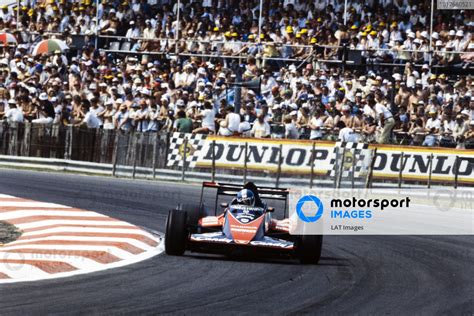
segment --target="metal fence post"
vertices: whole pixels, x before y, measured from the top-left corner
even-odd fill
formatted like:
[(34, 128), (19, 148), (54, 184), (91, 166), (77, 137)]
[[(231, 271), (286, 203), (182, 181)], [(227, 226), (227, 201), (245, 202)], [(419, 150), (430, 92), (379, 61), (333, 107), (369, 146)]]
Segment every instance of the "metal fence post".
[(313, 188), (314, 176), (315, 158), (316, 153), (315, 152), (316, 143), (314, 141), (312, 145), (311, 163), (310, 180), (310, 188)]
[(366, 179), (365, 188), (369, 188), (372, 186), (372, 182), (373, 170), (375, 163), (377, 153), (377, 149), (376, 147), (373, 151), (372, 149), (372, 157), (371, 162), (369, 166), (368, 174)]
[(182, 180), (184, 183), (185, 179), (186, 164), (187, 156), (187, 150), (188, 140), (185, 136), (184, 140), (183, 157), (182, 175), (181, 181)]
[(334, 166), (332, 166), (334, 173), (333, 188), (337, 188), (337, 183), (339, 168), (339, 158), (340, 154), (339, 152), (340, 148), (339, 147), (335, 147), (335, 157)]
[(456, 156), (455, 164), (454, 165), (455, 169), (454, 171), (455, 175), (454, 182), (454, 189), (457, 189), (458, 185), (458, 177), (459, 167), (460, 161), (459, 156)]
[(244, 153), (244, 170), (243, 183), (245, 184), (247, 181), (247, 177), (248, 169), (247, 171), (248, 155), (248, 142), (245, 142)]
[(339, 172), (337, 177), (336, 180), (337, 184), (337, 188), (340, 188), (341, 186), (342, 178), (344, 171), (344, 167), (345, 157), (346, 149), (344, 146), (342, 153), (342, 158), (340, 162), (339, 168)]
[(113, 155), (113, 159), (112, 176), (115, 177), (116, 175), (116, 170), (118, 154), (119, 132), (120, 133), (119, 131), (115, 131), (114, 144)]
[(354, 189), (355, 185), (355, 175), (356, 157), (356, 149), (352, 149), (351, 154), (352, 152), (352, 157), (351, 174), (351, 188)]
[[(137, 138), (137, 142), (136, 140), (135, 145), (133, 149), (134, 150), (133, 157), (133, 164), (132, 179), (135, 179), (135, 173), (137, 168), (137, 164), (138, 146), (139, 142), (138, 141), (138, 136)], [(135, 136), (136, 134), (132, 135)]]
[[(28, 132), (27, 137), (25, 134), (25, 139), (27, 143), (25, 149), (26, 156), (31, 156), (31, 146), (34, 129), (34, 126), (32, 125), (33, 124), (28, 122), (27, 124), (28, 129)], [(67, 159), (71, 159), (70, 157)]]
[(276, 187), (278, 188), (279, 186), (281, 173), (282, 157), (282, 144), (280, 144), (279, 149), (278, 166), (277, 170)]
[(400, 158), (400, 165), (398, 181), (398, 188), (401, 188), (402, 182), (402, 173), (405, 166), (403, 161), (404, 159), (404, 152), (402, 152)]
[(433, 154), (430, 155), (429, 164), (429, 174), (427, 186), (429, 188), (431, 187), (432, 175), (432, 168), (434, 156)]
[(215, 163), (215, 147), (216, 143), (214, 139), (212, 142), (212, 169), (211, 178), (211, 182), (215, 182), (215, 172), (216, 168)]
[(19, 123), (13, 122), (9, 124), (10, 131), (9, 144), (8, 148), (9, 148), (8, 154), (14, 156), (18, 155), (17, 154), (18, 142), (18, 135)]
[(156, 157), (158, 149), (159, 143), (159, 133), (155, 133), (155, 140), (153, 146), (153, 151), (152, 164), (153, 172), (152, 170), (153, 178), (154, 180), (156, 177), (156, 165), (157, 161)]
[(64, 157), (69, 160), (72, 158), (72, 154), (73, 138), (73, 126), (68, 124), (66, 132), (65, 149)]

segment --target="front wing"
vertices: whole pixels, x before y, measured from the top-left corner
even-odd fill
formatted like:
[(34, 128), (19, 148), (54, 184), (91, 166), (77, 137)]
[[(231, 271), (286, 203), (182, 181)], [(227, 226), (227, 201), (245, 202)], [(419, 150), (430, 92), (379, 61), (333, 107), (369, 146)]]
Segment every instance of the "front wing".
[(264, 236), (263, 240), (253, 241), (247, 244), (239, 244), (234, 242), (234, 240), (228, 238), (221, 232), (211, 232), (213, 233), (191, 234), (189, 241), (192, 243), (213, 245), (211, 244), (220, 245), (228, 245), (229, 247), (234, 246), (239, 246), (252, 247), (272, 249), (279, 250), (294, 250), (294, 243), (291, 241), (271, 237), (267, 236)]

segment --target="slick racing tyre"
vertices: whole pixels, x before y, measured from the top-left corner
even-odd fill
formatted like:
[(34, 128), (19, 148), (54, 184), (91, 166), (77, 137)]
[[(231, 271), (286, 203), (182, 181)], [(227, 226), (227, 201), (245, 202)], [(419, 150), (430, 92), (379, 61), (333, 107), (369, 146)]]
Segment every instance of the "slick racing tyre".
[(298, 238), (296, 246), (296, 255), (300, 262), (304, 264), (316, 264), (319, 262), (321, 254), (323, 237), (322, 235), (303, 235)]
[(170, 255), (180, 256), (184, 254), (186, 247), (186, 240), (188, 236), (186, 225), (186, 221), (187, 215), (185, 211), (175, 209), (169, 211), (166, 227), (165, 240), (165, 252)]
[(199, 219), (205, 216), (203, 207), (202, 203), (201, 205), (196, 203), (197, 204), (182, 204), (180, 209), (186, 212), (187, 214), (186, 225), (187, 225), (193, 228), (197, 226), (198, 224)]

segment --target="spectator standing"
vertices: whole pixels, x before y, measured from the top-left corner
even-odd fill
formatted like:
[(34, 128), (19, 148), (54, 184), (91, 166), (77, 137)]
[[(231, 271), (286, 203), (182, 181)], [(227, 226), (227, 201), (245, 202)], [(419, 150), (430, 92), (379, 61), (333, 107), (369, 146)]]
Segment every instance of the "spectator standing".
[(256, 138), (269, 138), (271, 132), (270, 125), (265, 121), (265, 117), (261, 114), (255, 121), (251, 131), (251, 135)]
[(234, 107), (230, 106), (228, 106), (225, 111), (226, 113), (225, 118), (220, 120), (220, 122), (219, 135), (226, 136), (233, 136), (239, 133), (239, 128), (241, 121), (240, 115), (234, 112)]
[(321, 110), (317, 109), (314, 113), (309, 123), (309, 126), (311, 130), (310, 135), (310, 139), (313, 140), (320, 140), (322, 139), (324, 134), (322, 130), (323, 126), (323, 121), (321, 117), (322, 113)]
[(197, 119), (201, 119), (202, 120), (201, 127), (194, 130), (193, 129), (193, 133), (215, 134), (215, 113), (212, 105), (210, 102), (206, 101), (204, 104), (204, 109), (197, 115)]
[(131, 130), (132, 124), (131, 125), (131, 120), (129, 116), (129, 112), (126, 105), (122, 104), (119, 109), (118, 113), (116, 114), (115, 119), (116, 129), (124, 131), (128, 131)]
[(290, 139), (298, 139), (299, 137), (298, 129), (295, 123), (294, 116), (298, 115), (297, 114), (296, 111), (292, 111), (295, 112), (293, 115), (288, 116), (284, 118), (285, 132), (285, 138)]
[(100, 121), (97, 117), (96, 113), (93, 110), (92, 112), (90, 106), (88, 103), (84, 102), (82, 104), (82, 109), (81, 109), (84, 114), (83, 120), (79, 123), (75, 125), (79, 126), (84, 125), (92, 129), (96, 129), (100, 127)]
[(186, 115), (185, 111), (181, 110), (177, 112), (177, 118), (174, 122), (174, 126), (173, 130), (180, 133), (191, 133), (193, 129), (193, 122), (190, 118), (186, 117)]
[(6, 119), (8, 123), (22, 123), (24, 120), (23, 112), (19, 109), (17, 108), (17, 104), (15, 100), (14, 101), (13, 99), (8, 101), (9, 105), (9, 108), (6, 112), (5, 110), (4, 119)]
[(39, 99), (40, 104), (37, 108), (37, 118), (31, 121), (34, 123), (46, 124), (50, 124), (53, 123), (54, 118), (56, 114), (54, 108), (52, 104), (48, 99), (48, 95), (44, 92), (40, 94)]
[(379, 126), (382, 130), (378, 142), (382, 144), (389, 143), (392, 130), (395, 124), (395, 121), (391, 112), (380, 102), (376, 102), (376, 101), (372, 94), (367, 97), (367, 102), (370, 107), (374, 110), (377, 117), (379, 124)]

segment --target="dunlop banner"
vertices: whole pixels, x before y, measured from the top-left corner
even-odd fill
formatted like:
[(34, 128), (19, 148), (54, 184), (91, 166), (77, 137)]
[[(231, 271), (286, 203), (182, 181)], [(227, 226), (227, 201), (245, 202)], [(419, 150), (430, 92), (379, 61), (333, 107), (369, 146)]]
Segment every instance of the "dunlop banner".
[[(263, 139), (195, 135), (174, 133), (171, 138), (168, 159), (168, 166), (182, 166), (184, 152), (186, 151), (186, 160), (189, 167), (210, 168), (215, 154), (215, 168), (244, 168), (245, 162), (245, 148), (247, 142), (247, 169), (254, 170), (276, 172), (281, 158), (281, 172), (288, 174), (309, 174), (314, 160), (314, 174), (328, 176), (334, 171), (336, 160), (336, 148), (341, 145), (333, 142), (321, 141), (314, 142), (305, 140)], [(401, 157), (403, 151), (403, 165), (402, 174), (404, 180), (427, 180), (431, 167), (433, 181), (453, 181), (456, 168), (458, 172), (458, 182), (474, 183), (473, 169), (474, 165), (474, 150), (462, 150), (405, 146), (350, 144), (344, 144), (345, 152), (344, 169), (350, 169), (354, 164), (357, 172), (366, 173), (372, 158), (373, 149), (378, 148), (374, 163), (373, 174), (374, 179), (397, 179), (400, 173)], [(433, 153), (433, 160), (430, 166), (430, 157)], [(455, 157), (459, 157), (457, 167)], [(341, 156), (342, 150), (338, 149)], [(215, 145), (213, 151), (213, 140)]]

